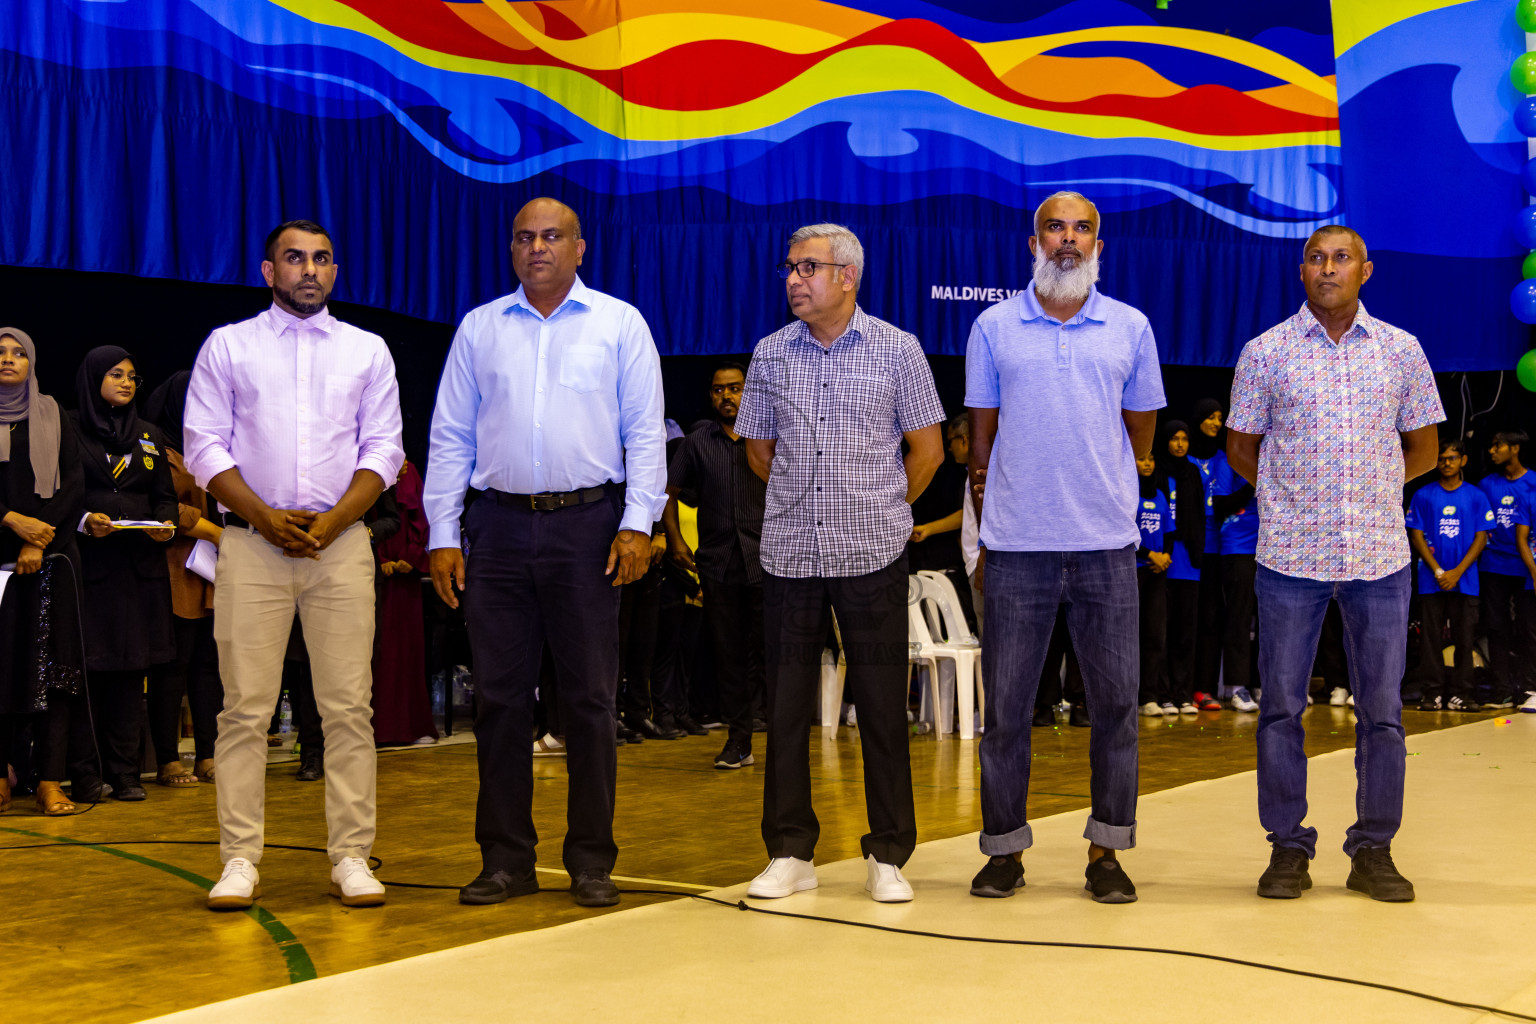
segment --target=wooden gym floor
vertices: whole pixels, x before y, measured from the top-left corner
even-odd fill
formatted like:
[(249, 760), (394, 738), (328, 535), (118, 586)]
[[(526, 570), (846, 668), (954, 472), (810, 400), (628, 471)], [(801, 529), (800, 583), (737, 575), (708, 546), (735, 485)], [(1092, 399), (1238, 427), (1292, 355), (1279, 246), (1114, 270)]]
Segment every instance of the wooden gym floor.
[[(327, 896), (328, 863), (324, 853), (268, 848), (261, 865), (263, 897), (251, 913), (215, 914), (203, 909), (204, 892), (219, 872), (213, 786), (174, 791), (148, 784), (149, 800), (139, 804), (104, 803), (76, 817), (46, 819), (23, 797), (0, 820), (10, 994), (4, 1000), (4, 1019), (15, 1024), (64, 1021), (118, 1024), (496, 937), (668, 901), (673, 897), (625, 895), (620, 906), (602, 912), (577, 908), (563, 892), (541, 894), (490, 907), (461, 907), (453, 890), (474, 876), (479, 866), (472, 822), (477, 789), (475, 747), (471, 742), (385, 751), (379, 755), (379, 877), (387, 882), (447, 886), (443, 889), (392, 887), (384, 908), (349, 910)], [(616, 822), (620, 888), (711, 889), (738, 885), (766, 863), (758, 830), (762, 786), (755, 767), (729, 773), (711, 767), (724, 733), (620, 748)], [(1148, 794), (1253, 769), (1256, 715), (1227, 712), (1141, 721), (1141, 793)], [(911, 744), (919, 839), (923, 843), (975, 833), (981, 823), (975, 742), (915, 735)], [(855, 731), (813, 734), (812, 761), (816, 808), (822, 824), (818, 864), (858, 857), (864, 822), (860, 760)], [(1087, 730), (1063, 727), (1035, 730), (1032, 819), (1088, 806)], [(271, 845), (324, 847), (323, 783), (298, 783), (288, 762), (268, 769), (267, 838)], [(540, 831), (543, 880), (553, 889), (569, 884), (558, 868), (566, 792), (563, 757), (536, 760), (535, 820)], [(1318, 706), (1306, 712), (1309, 756), (1353, 745), (1349, 709)], [(1407, 731), (1424, 733), (1494, 717), (1406, 711)], [(762, 759), (765, 738), (758, 735), (754, 752)], [(1253, 810), (1253, 841), (1263, 843)]]

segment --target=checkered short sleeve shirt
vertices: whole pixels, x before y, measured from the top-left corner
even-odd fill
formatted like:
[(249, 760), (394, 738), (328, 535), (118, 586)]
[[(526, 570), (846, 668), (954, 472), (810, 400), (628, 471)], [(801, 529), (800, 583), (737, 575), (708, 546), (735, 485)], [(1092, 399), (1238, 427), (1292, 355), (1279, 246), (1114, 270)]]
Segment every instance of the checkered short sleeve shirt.
[(1263, 436), (1258, 467), (1259, 536), (1257, 558), (1261, 565), (1287, 575), (1324, 581), (1380, 579), (1407, 566), (1410, 556), (1402, 506), (1404, 465), (1400, 434), (1442, 421), (1445, 415), (1428, 362), (1416, 337), (1370, 316), (1362, 305), (1337, 344), (1305, 304), (1297, 314), (1246, 344), (1237, 366), (1228, 428)]
[(916, 337), (856, 309), (844, 334), (825, 349), (800, 320), (759, 341), (751, 360), (735, 427), (740, 436), (777, 441), (768, 485), (760, 554), (766, 572), (792, 578), (861, 576), (887, 567), (902, 553), (913, 526), (901, 449), (902, 434), (943, 422), (945, 417), (926, 358)]

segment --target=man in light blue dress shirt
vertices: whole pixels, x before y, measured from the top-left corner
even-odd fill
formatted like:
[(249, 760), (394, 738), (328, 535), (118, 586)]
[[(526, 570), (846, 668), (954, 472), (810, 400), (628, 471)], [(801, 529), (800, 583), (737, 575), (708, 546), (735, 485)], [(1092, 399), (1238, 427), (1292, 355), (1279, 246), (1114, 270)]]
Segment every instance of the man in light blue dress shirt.
[[(455, 608), (462, 592), (476, 673), (478, 754), (481, 785), (475, 821), (483, 871), (459, 893), (463, 904), (488, 904), (536, 891), (534, 827), (531, 814), (534, 690), (546, 641), (554, 657), (570, 780), (564, 863), (577, 904), (602, 907), (619, 902), (610, 875), (617, 853), (612, 834), (616, 766), (614, 704), (618, 664), (619, 586), (642, 576), (649, 563), (650, 530), (665, 505), (665, 434), (659, 358), (647, 325), (635, 307), (587, 287), (576, 274), (586, 248), (576, 213), (556, 200), (540, 198), (525, 205), (514, 220), (512, 248), (518, 291), (472, 310), (461, 323), (444, 367), (433, 418), (424, 495), (433, 583), (440, 597)], [(486, 492), (465, 513), (466, 487)]]

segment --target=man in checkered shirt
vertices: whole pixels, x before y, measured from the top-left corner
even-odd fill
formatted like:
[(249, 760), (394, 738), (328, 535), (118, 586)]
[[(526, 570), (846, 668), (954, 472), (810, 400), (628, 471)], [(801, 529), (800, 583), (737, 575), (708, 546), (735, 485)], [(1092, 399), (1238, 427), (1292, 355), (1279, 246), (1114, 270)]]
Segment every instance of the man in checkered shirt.
[(1415, 891), (1391, 861), (1390, 844), (1401, 822), (1406, 751), (1400, 713), (1411, 577), (1402, 503), (1403, 484), (1435, 468), (1439, 449), (1437, 425), (1445, 416), (1427, 359), (1414, 336), (1370, 316), (1359, 302), (1360, 289), (1373, 273), (1363, 238), (1345, 226), (1319, 228), (1305, 244), (1300, 274), (1308, 299), (1297, 314), (1247, 343), (1237, 365), (1228, 425), (1228, 458), (1233, 469), (1256, 486), (1260, 520), (1256, 578), (1261, 696), (1256, 740), (1259, 814), (1272, 846), (1270, 865), (1258, 881), (1259, 896), (1296, 899), (1311, 883), (1307, 867), (1315, 851), (1317, 829), (1304, 826), (1307, 770), (1301, 719), (1323, 619), (1330, 601), (1339, 603), (1356, 713), (1357, 820), (1347, 831), (1343, 851), (1353, 859), (1347, 886), (1383, 901), (1410, 901)]
[(829, 632), (828, 604), (836, 617), (858, 716), (870, 832), (860, 840), (868, 869), (867, 889), (877, 902), (910, 901), (913, 891), (899, 871), (917, 845), (906, 718), (908, 572), (904, 548), (913, 526), (910, 503), (919, 496), (944, 458), (940, 424), (946, 419), (918, 339), (862, 311), (855, 298), (863, 277), (863, 247), (851, 231), (837, 224), (803, 226), (791, 236), (787, 258), (777, 268), (797, 321), (757, 343), (734, 429), (746, 440), (749, 463), (768, 484), (760, 553), (763, 568), (768, 739), (762, 831), (771, 864), (750, 884), (749, 896), (774, 899), (817, 887), (812, 857), (820, 829), (810, 801), (809, 742), (823, 647)]

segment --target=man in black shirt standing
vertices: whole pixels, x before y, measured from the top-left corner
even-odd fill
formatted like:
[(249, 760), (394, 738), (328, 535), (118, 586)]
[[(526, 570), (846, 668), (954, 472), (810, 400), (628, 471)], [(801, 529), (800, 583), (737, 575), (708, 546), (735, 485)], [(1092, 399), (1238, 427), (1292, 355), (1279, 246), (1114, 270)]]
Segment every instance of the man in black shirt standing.
[[(744, 442), (734, 430), (746, 372), (740, 363), (724, 362), (714, 371), (709, 397), (716, 417), (688, 433), (670, 463), (664, 520), (669, 556), (680, 566), (698, 574), (703, 591), (704, 612), (716, 655), (721, 713), (728, 729), (727, 743), (714, 761), (718, 769), (737, 769), (754, 763), (752, 752), (752, 706), (764, 685), (763, 624), (763, 582), (759, 551), (767, 486), (748, 465)], [(678, 499), (698, 508), (698, 552), (690, 551), (680, 532)]]

